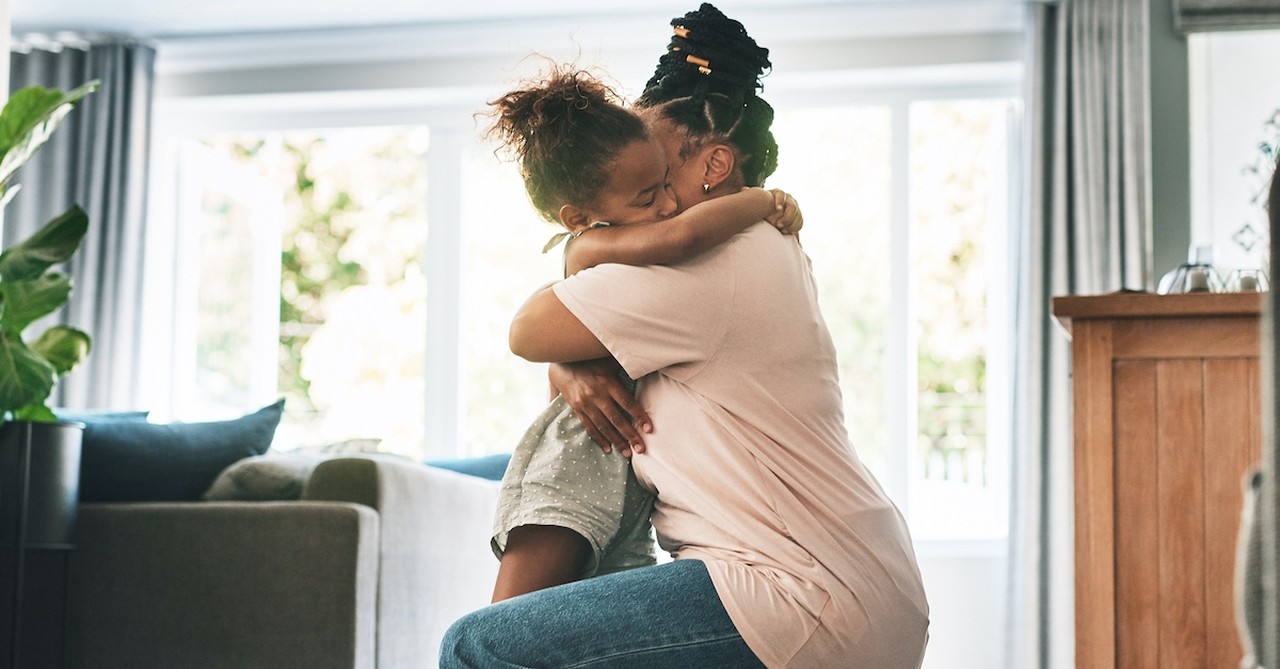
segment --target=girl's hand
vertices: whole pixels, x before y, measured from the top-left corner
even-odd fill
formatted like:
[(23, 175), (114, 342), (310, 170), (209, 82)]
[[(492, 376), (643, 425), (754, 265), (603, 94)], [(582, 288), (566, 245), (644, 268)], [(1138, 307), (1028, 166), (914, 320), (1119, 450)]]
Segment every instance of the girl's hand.
[(551, 364), (549, 374), (551, 383), (565, 399), (568, 405), (583, 424), (590, 437), (607, 453), (616, 448), (625, 457), (645, 451), (641, 431), (652, 432), (652, 425), (644, 409), (618, 378), (619, 366), (612, 358), (573, 363)]
[(784, 234), (796, 234), (803, 226), (803, 217), (798, 204), (792, 196), (779, 189), (768, 189), (774, 198), (774, 212), (765, 217), (766, 221), (773, 225)]

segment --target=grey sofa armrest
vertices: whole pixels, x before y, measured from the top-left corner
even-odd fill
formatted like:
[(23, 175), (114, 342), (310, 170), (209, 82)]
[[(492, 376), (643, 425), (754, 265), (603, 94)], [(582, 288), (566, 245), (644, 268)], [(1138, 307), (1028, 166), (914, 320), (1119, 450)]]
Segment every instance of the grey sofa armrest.
[(440, 642), (449, 625), (461, 615), (490, 603), (498, 562), (488, 547), (499, 483), (391, 457), (358, 457), (327, 460), (316, 467), (303, 490), (303, 499), (353, 502), (373, 507), (380, 513), (381, 531), (377, 643), (379, 669), (436, 667)]
[(374, 640), (379, 519), (372, 510), (355, 504), (282, 502), (228, 503), (173, 503), (84, 504), (79, 511), (76, 548), (71, 560), (70, 646), (71, 666), (87, 668), (118, 667), (199, 669), (309, 667), (374, 668), (376, 650)]

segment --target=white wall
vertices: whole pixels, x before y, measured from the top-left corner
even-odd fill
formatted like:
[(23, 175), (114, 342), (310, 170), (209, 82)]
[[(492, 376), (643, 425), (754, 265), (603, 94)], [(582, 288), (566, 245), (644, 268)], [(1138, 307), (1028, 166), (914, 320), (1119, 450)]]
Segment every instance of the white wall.
[(917, 546), (918, 559), (931, 610), (930, 639), (922, 669), (992, 669), (1009, 666), (1005, 663), (1007, 564), (1004, 542), (975, 542), (971, 551), (958, 551), (951, 547), (936, 551), (927, 546)]

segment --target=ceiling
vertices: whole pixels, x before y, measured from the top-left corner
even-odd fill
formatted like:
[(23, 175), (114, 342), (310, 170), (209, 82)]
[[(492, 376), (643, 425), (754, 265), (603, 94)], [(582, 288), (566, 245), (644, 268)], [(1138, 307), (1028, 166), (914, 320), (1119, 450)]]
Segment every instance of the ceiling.
[[(328, 30), (366, 27), (420, 25), (473, 22), (511, 22), (523, 19), (578, 18), (593, 16), (677, 16), (696, 7), (697, 0), (595, 0), (359, 0), (186, 0), (9, 0), (14, 34), (59, 32), (102, 33), (165, 37)], [(865, 6), (919, 4), (917, 0), (721, 0), (716, 5), (730, 15), (739, 10), (786, 9), (801, 7), (855, 5)]]

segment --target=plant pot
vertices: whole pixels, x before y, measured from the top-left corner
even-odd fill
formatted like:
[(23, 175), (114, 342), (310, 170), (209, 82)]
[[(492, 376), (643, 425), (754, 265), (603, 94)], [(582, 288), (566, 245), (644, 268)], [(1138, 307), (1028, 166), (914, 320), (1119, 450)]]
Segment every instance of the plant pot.
[(11, 421), (0, 424), (0, 668), (65, 667), (68, 581), (77, 506), (83, 423), (36, 423), (25, 421)]

